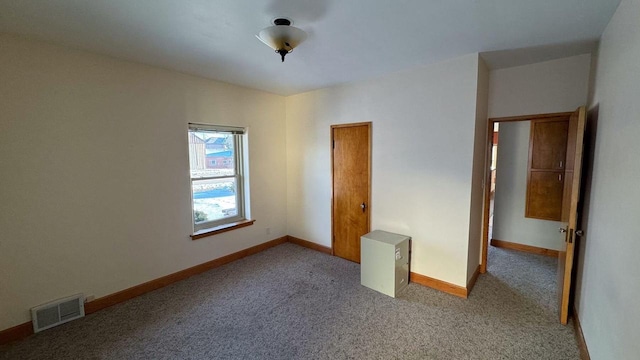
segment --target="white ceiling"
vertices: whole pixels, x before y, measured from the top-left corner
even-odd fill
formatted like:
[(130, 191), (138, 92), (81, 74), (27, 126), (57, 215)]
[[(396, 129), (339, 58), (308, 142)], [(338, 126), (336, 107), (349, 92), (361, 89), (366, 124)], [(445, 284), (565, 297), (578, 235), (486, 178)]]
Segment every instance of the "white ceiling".
[[(591, 44), (599, 38), (620, 0), (299, 0), (1, 0), (0, 5), (0, 31), (41, 39), (116, 57), (140, 62), (284, 95), (365, 79), (474, 52), (489, 52), (487, 58), (491, 66), (512, 66), (520, 62), (552, 56), (575, 55), (582, 44)], [(309, 38), (281, 63), (278, 55), (254, 37), (276, 17), (290, 17), (296, 26), (308, 32)], [(534, 48), (514, 55), (504, 50)]]

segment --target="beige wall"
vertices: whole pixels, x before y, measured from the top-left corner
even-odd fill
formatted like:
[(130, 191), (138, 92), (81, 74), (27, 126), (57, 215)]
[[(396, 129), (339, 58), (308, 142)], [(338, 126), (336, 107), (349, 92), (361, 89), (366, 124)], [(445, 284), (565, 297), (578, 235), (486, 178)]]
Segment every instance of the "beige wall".
[(475, 130), (474, 135), (474, 148), (472, 174), (472, 185), (470, 211), (469, 240), (467, 274), (467, 281), (471, 280), (481, 261), (483, 218), (485, 170), (488, 119), (487, 115), (488, 107), (489, 71), (483, 59), (479, 58), (478, 65), (478, 74), (476, 104)]
[[(78, 51), (1, 34), (0, 42), (0, 217), (0, 330), (31, 320), (28, 308), (50, 300), (80, 292), (98, 297), (217, 258), (286, 234), (285, 98), (279, 96)], [(251, 189), (251, 213), (256, 222), (253, 226), (196, 241), (190, 241), (191, 223), (187, 122), (225, 124), (249, 127), (249, 146)]]
[(590, 63), (590, 54), (586, 54), (565, 58), (510, 68), (494, 70), (490, 71), (489, 90), (489, 117), (501, 117), (572, 111), (587, 101)]
[(475, 127), (478, 72), (478, 56), (473, 54), (432, 65), (389, 75), (379, 79), (315, 91), (288, 97), (286, 101), (287, 116), (288, 222), (288, 234), (331, 247), (331, 196), (330, 125), (335, 124), (371, 121), (373, 126), (372, 201), (372, 229), (380, 229), (413, 236), (411, 271), (462, 286), (466, 286)]
[[(491, 71), (489, 90), (489, 117), (499, 117), (573, 111), (578, 107), (586, 104), (588, 91), (591, 54), (586, 54), (551, 61)], [(562, 247), (563, 237), (557, 232), (562, 223), (551, 221), (525, 218), (527, 168), (530, 122), (516, 124), (508, 123), (501, 124), (498, 150), (493, 235), (495, 239), (550, 249), (558, 250)]]
[(576, 305), (584, 334), (592, 359), (636, 359), (640, 353), (640, 309), (637, 302), (640, 297), (640, 234), (640, 187), (637, 182), (640, 177), (640, 70), (640, 28), (638, 24), (640, 0), (623, 0), (603, 34), (596, 60), (595, 81), (593, 100), (589, 105), (587, 156), (586, 168), (587, 172), (585, 187), (584, 226), (585, 235), (580, 241), (580, 259), (577, 270), (576, 290)]

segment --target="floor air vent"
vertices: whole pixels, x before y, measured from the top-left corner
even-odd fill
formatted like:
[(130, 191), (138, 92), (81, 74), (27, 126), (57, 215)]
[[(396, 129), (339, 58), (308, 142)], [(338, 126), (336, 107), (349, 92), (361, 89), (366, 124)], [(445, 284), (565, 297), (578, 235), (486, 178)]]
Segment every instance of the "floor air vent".
[(57, 300), (38, 306), (31, 309), (32, 319), (34, 332), (38, 332), (73, 320), (84, 316), (84, 296), (81, 294), (80, 294)]

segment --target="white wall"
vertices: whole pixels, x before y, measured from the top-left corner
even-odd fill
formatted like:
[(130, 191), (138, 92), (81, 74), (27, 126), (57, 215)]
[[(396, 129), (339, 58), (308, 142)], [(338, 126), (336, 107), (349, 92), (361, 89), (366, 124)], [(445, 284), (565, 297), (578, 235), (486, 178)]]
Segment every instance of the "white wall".
[(375, 80), (325, 89), (287, 97), (286, 101), (287, 121), (288, 234), (327, 246), (331, 246), (331, 196), (330, 125), (368, 121), (373, 121), (372, 200), (372, 229), (380, 229), (412, 236), (413, 240), (411, 271), (466, 287), (472, 174), (478, 71), (478, 56), (473, 54), (432, 65), (389, 75)]
[[(573, 111), (578, 107), (586, 104), (589, 89), (590, 53), (551, 61), (491, 71), (489, 85), (489, 118)], [(557, 250), (561, 249), (563, 238), (558, 232), (561, 223), (545, 220), (525, 218), (527, 166), (530, 124), (526, 121), (526, 125), (501, 123), (499, 139), (493, 232), (494, 239)]]
[[(0, 235), (0, 330), (30, 321), (29, 308), (50, 300), (79, 292), (99, 297), (286, 235), (285, 99), (279, 96), (78, 51), (1, 34), (0, 42)], [(191, 222), (187, 132), (187, 122), (198, 122), (248, 126), (251, 185), (251, 213), (256, 225), (195, 241), (190, 240)], [(271, 227), (271, 234), (266, 236), (265, 227)]]
[(596, 142), (588, 144), (593, 151), (586, 167), (592, 169), (592, 174), (588, 176), (585, 214), (588, 226), (585, 230), (586, 235), (581, 240), (581, 260), (578, 266), (576, 305), (586, 341), (592, 359), (636, 359), (640, 353), (640, 307), (637, 302), (640, 297), (640, 234), (640, 187), (637, 182), (640, 177), (640, 119), (640, 38), (640, 28), (637, 21), (640, 8), (640, 0), (623, 0), (602, 36), (597, 60), (594, 99), (590, 104), (590, 140)]
[(476, 110), (474, 140), (474, 148), (472, 174), (472, 188), (471, 197), (468, 254), (467, 282), (472, 278), (481, 261), (483, 218), (484, 192), (485, 172), (486, 168), (485, 164), (487, 147), (488, 109), (489, 71), (483, 59), (479, 58), (478, 65), (478, 77), (476, 101)]
[(496, 179), (496, 187), (494, 203), (493, 239), (523, 244), (547, 249), (562, 250), (564, 236), (557, 231), (563, 226), (561, 222), (533, 219), (524, 217), (526, 202), (527, 175), (530, 129), (531, 121), (521, 121), (517, 122), (507, 122), (499, 124), (499, 138)]
[(503, 69), (492, 70), (490, 74), (489, 87), (489, 118), (572, 111), (586, 103), (588, 90), (590, 63), (590, 53), (576, 56), (527, 65)]

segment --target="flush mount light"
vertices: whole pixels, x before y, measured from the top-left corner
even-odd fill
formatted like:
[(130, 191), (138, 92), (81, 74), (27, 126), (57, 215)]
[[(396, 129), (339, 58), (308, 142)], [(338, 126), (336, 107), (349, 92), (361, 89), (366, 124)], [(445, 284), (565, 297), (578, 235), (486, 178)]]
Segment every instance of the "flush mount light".
[(293, 51), (293, 49), (305, 40), (307, 36), (306, 32), (298, 28), (291, 26), (292, 22), (291, 20), (284, 18), (278, 18), (273, 21), (274, 25), (263, 29), (256, 37), (264, 43), (273, 49), (281, 56), (282, 61), (284, 63), (285, 55)]

